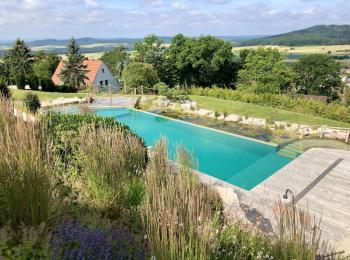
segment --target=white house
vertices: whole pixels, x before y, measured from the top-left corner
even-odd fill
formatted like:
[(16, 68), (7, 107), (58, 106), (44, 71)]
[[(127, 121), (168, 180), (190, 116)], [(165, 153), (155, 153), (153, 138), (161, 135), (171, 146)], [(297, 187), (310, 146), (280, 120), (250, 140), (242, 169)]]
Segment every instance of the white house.
[[(109, 90), (111, 88), (113, 91), (120, 90), (120, 85), (107, 66), (103, 61), (99, 60), (91, 59), (87, 59), (84, 63), (87, 67), (87, 78), (84, 82), (85, 87), (88, 86), (93, 87), (97, 89)], [(64, 61), (61, 60), (53, 76), (52, 75), (52, 80), (56, 86), (62, 85), (60, 77), (61, 72), (64, 66)]]

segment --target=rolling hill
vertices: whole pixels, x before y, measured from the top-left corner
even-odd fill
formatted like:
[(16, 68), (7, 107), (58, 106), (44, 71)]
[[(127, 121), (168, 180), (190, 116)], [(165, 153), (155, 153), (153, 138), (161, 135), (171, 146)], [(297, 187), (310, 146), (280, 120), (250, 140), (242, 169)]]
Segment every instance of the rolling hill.
[(270, 45), (291, 46), (299, 46), (322, 45), (343, 45), (350, 44), (350, 25), (318, 25), (305, 29), (291, 32), (268, 37), (266, 37), (244, 41), (239, 44), (241, 46)]

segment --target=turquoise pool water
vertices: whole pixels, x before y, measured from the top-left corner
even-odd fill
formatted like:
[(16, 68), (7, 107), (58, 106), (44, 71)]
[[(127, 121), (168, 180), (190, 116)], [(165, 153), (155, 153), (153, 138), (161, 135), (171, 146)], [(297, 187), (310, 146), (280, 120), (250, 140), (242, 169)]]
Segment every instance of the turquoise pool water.
[[(199, 171), (247, 190), (250, 190), (273, 174), (292, 160), (292, 159), (280, 156), (276, 153), (277, 147), (273, 146), (241, 137), (228, 134), (193, 125), (147, 113), (125, 108), (93, 108), (92, 110), (98, 115), (102, 116), (113, 117), (118, 121), (127, 125), (139, 135), (143, 138), (148, 146), (154, 146), (161, 137), (165, 137), (169, 143), (170, 154), (174, 154), (177, 145), (181, 145), (194, 154), (198, 164)], [(80, 112), (78, 107), (72, 107), (65, 112), (74, 113)]]

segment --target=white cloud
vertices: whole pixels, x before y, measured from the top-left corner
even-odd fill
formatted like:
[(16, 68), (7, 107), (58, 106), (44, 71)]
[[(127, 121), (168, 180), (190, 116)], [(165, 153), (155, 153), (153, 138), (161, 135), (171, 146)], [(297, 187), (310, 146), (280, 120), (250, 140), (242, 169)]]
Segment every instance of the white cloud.
[(75, 36), (115, 37), (119, 36), (136, 37), (151, 33), (162, 35), (171, 35), (181, 32), (189, 35), (212, 34), (220, 35), (251, 34), (267, 34), (284, 32), (317, 24), (350, 23), (350, 17), (347, 13), (350, 7), (350, 3), (345, 0), (326, 1), (296, 0), (292, 3), (287, 0), (272, 0), (263, 2), (258, 0), (238, 0), (234, 1), (222, 0), (120, 0), (116, 1), (106, 0), (0, 0), (0, 30), (2, 38), (13, 39), (17, 37), (34, 38), (64, 38)]
[(88, 6), (90, 6), (94, 7), (98, 6), (98, 3), (94, 0), (85, 0), (85, 4)]

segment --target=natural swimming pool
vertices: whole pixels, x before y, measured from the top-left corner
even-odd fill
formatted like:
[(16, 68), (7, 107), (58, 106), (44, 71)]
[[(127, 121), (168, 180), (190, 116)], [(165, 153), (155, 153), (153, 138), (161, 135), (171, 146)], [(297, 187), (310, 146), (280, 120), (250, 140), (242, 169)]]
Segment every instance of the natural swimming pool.
[[(97, 108), (90, 108), (95, 113), (100, 116), (113, 117), (118, 121), (127, 125), (140, 136), (143, 138), (148, 146), (154, 146), (161, 137), (165, 137), (169, 145), (169, 154), (173, 155), (178, 145), (184, 146), (187, 150), (193, 153), (198, 163), (198, 170), (216, 178), (247, 190), (250, 190), (262, 182), (291, 161), (292, 159), (278, 155), (276, 146), (252, 140), (247, 138), (213, 130), (203, 127), (160, 116), (132, 109), (124, 108)], [(79, 107), (68, 107), (70, 108), (60, 110), (70, 113), (80, 113)]]

